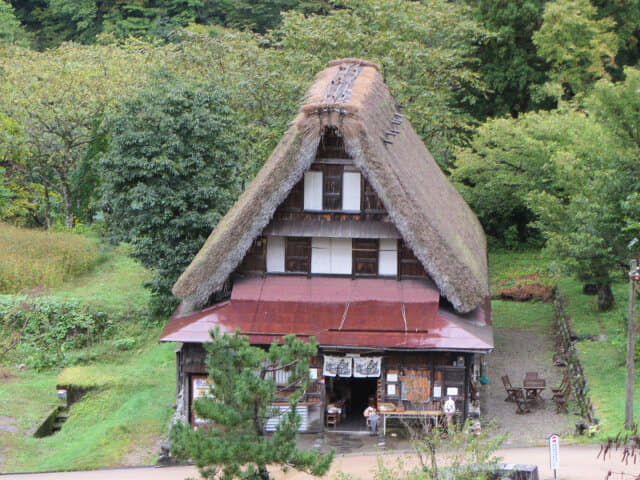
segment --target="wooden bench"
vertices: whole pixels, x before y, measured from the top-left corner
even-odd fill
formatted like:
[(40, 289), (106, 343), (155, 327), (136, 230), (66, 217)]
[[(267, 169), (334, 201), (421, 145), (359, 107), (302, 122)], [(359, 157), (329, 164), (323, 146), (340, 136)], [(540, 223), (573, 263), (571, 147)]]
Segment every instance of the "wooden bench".
[(508, 375), (503, 375), (501, 378), (503, 384), (506, 392), (507, 394), (507, 398), (505, 398), (505, 401), (516, 401), (516, 391), (520, 389), (514, 388), (511, 383)]
[(566, 372), (562, 380), (560, 385), (557, 387), (552, 387), (551, 390), (553, 395), (560, 394), (558, 393), (564, 392), (567, 386), (568, 382), (568, 376)]
[(553, 395), (552, 399), (556, 405), (556, 413), (565, 412), (563, 413), (568, 413), (567, 403), (568, 403), (571, 393), (571, 386), (569, 382), (567, 382), (564, 391), (561, 391)]
[(515, 401), (517, 408), (516, 414), (521, 414), (530, 413), (530, 407), (533, 400), (526, 395), (523, 388), (516, 388), (514, 394)]

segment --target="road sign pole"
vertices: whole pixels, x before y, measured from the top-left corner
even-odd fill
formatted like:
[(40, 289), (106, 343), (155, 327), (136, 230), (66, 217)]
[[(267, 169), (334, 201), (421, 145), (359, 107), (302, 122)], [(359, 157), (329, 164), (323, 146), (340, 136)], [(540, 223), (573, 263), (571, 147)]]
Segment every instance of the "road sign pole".
[(548, 438), (550, 465), (551, 470), (553, 470), (554, 474), (554, 480), (557, 480), (557, 471), (559, 467), (559, 437), (557, 434), (551, 434)]

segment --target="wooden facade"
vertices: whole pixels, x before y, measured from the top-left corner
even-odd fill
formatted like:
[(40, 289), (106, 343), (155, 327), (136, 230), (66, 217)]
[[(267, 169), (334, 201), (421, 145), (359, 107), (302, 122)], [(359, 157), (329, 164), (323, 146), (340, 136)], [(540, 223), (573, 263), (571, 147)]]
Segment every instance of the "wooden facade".
[[(453, 397), (462, 422), (469, 413), (473, 371), (478, 369), (478, 358), (472, 354), (457, 354), (453, 352), (383, 352), (380, 376), (371, 378), (341, 377), (323, 377), (323, 355), (346, 355), (342, 350), (324, 350), (311, 360), (312, 380), (299, 405), (299, 412), (302, 418), (301, 431), (316, 434), (324, 429), (325, 412), (330, 404), (341, 404), (343, 419), (350, 419), (351, 431), (358, 420), (364, 430), (362, 413), (372, 398), (378, 407), (392, 405), (396, 411), (440, 411), (447, 397)], [(201, 344), (184, 344), (177, 352), (177, 391), (187, 393), (178, 406), (182, 417), (195, 427), (201, 424), (194, 414), (193, 403), (198, 394), (198, 382), (207, 382), (206, 351)], [(287, 404), (288, 391), (281, 389), (274, 405), (284, 408)], [(356, 358), (367, 358), (371, 353), (356, 354), (348, 352)], [(267, 424), (267, 431), (275, 430), (276, 421)], [(280, 381), (276, 378), (277, 385), (286, 385), (286, 380)]]

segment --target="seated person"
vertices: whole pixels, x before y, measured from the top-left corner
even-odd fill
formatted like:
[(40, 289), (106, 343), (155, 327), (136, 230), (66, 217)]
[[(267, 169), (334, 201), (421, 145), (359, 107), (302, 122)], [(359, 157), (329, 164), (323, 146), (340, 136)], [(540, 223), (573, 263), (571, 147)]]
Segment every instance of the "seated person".
[(365, 417), (373, 435), (377, 432), (377, 427), (378, 415), (377, 411), (371, 403), (365, 410), (363, 415)]

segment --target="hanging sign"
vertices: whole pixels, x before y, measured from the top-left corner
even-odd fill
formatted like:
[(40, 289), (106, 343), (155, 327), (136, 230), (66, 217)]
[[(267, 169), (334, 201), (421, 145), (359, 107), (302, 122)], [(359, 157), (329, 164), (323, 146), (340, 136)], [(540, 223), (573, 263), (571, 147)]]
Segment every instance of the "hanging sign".
[(554, 479), (557, 478), (557, 471), (559, 467), (559, 437), (557, 434), (553, 434), (548, 437), (549, 451), (550, 467), (554, 472)]
[(373, 377), (380, 377), (381, 373), (381, 361), (382, 357), (360, 357), (356, 358), (353, 358), (354, 364), (354, 377), (358, 378)]
[(330, 356), (324, 355), (323, 376), (340, 377), (352, 377), (352, 358)]

